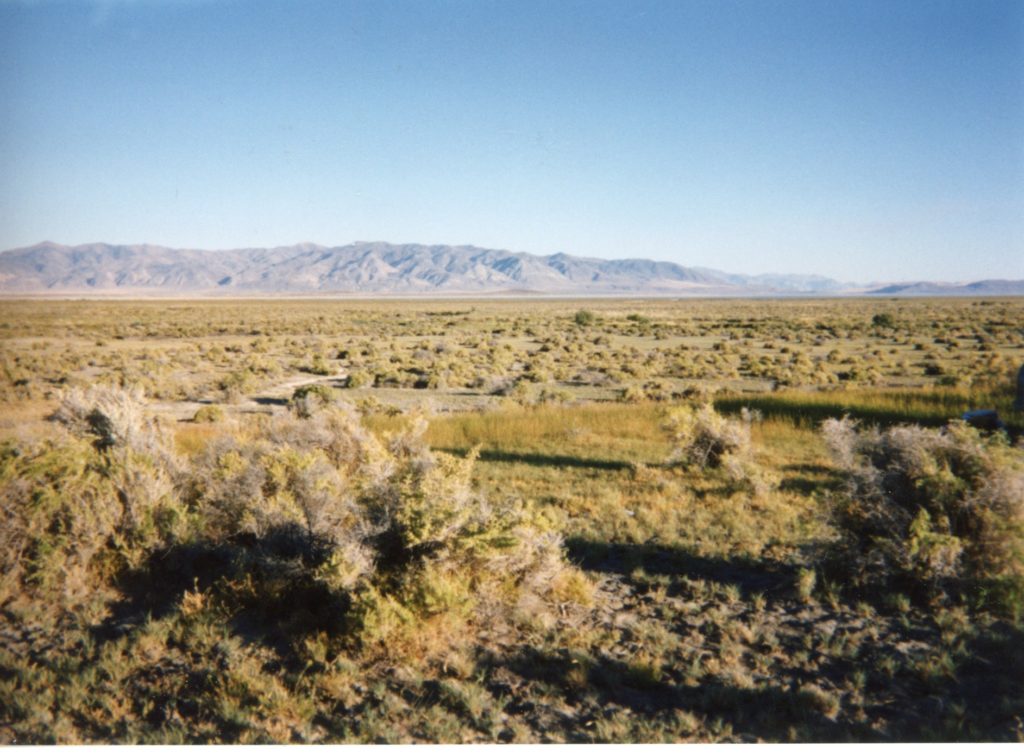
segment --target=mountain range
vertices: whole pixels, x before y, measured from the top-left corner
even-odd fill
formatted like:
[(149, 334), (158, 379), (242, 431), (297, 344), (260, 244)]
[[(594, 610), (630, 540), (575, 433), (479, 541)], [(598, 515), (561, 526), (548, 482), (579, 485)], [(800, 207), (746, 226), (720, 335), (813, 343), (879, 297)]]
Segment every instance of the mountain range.
[(356, 294), (412, 296), (493, 294), (516, 295), (747, 296), (872, 294), (892, 296), (925, 295), (1024, 295), (1024, 280), (986, 280), (965, 284), (918, 282), (866, 286), (847, 284), (822, 276), (777, 274), (747, 275), (644, 259), (607, 260), (558, 254), (546, 256), (466, 246), (403, 244), (363, 241), (333, 248), (310, 243), (281, 247), (210, 251), (146, 245), (116, 245), (101, 243), (69, 246), (48, 242), (0, 253), (0, 294), (103, 295), (311, 295)]

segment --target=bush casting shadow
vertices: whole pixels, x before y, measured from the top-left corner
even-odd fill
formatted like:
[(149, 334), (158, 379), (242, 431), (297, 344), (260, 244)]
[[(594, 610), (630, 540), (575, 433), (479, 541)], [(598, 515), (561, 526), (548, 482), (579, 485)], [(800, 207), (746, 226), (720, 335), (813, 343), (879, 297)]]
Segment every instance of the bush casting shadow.
[(284, 407), (289, 405), (290, 401), (288, 398), (280, 397), (256, 396), (250, 398), (253, 403), (263, 406), (277, 406)]
[(784, 593), (792, 589), (796, 573), (795, 567), (777, 562), (744, 558), (728, 559), (696, 555), (681, 548), (651, 543), (637, 544), (611, 543), (575, 537), (565, 540), (569, 558), (584, 570), (629, 576), (637, 567), (652, 575), (685, 576), (713, 581), (721, 585), (734, 585), (739, 587), (745, 598), (756, 593)]
[[(860, 741), (876, 741), (884, 738), (865, 725), (847, 721), (829, 719), (795, 687), (774, 686), (748, 689), (728, 685), (716, 679), (705, 679), (695, 686), (678, 683), (669, 678), (654, 678), (648, 671), (608, 657), (593, 657), (573, 654), (565, 650), (546, 652), (530, 647), (510, 657), (496, 661), (526, 679), (556, 687), (572, 702), (582, 702), (597, 715), (613, 704), (627, 708), (634, 715), (654, 717), (677, 709), (730, 724), (735, 735), (752, 742), (754, 738), (786, 740), (791, 728), (796, 730), (800, 740), (821, 742)], [(568, 723), (565, 732), (571, 742), (594, 741), (584, 733), (585, 718), (578, 718)]]
[(116, 583), (124, 598), (114, 609), (110, 617), (94, 629), (95, 637), (101, 641), (113, 639), (145, 621), (165, 617), (180, 608), (186, 592), (212, 593), (227, 602), (232, 630), (245, 641), (262, 643), (274, 649), (284, 658), (292, 658), (290, 646), (299, 638), (316, 633), (337, 634), (344, 630), (349, 604), (347, 595), (335, 592), (313, 578), (311, 573), (328, 558), (329, 549), (295, 524), (275, 527), (261, 537), (249, 534), (237, 535), (226, 541), (198, 541), (177, 544), (155, 551), (137, 568), (122, 575)]
[(796, 463), (784, 465), (780, 468), (786, 476), (779, 485), (780, 491), (792, 491), (806, 496), (810, 496), (820, 492), (828, 493), (841, 489), (844, 482), (844, 475), (839, 470), (822, 464), (808, 463)]
[[(580, 468), (616, 471), (629, 470), (633, 468), (633, 464), (629, 462), (616, 460), (595, 458), (588, 458), (540, 453), (527, 453), (498, 450), (481, 450), (478, 456), (479, 460), (489, 462), (515, 463), (539, 467), (566, 468)], [(456, 448), (436, 448), (440, 451), (461, 457), (465, 457), (468, 453), (466, 449)]]

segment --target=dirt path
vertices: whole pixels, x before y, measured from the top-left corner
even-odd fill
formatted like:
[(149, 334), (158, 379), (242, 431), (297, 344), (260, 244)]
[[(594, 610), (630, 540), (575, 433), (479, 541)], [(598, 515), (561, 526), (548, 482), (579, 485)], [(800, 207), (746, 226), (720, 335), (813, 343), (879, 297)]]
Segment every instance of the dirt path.
[[(219, 399), (216, 393), (203, 400), (183, 401), (152, 401), (148, 407), (154, 414), (179, 422), (191, 421), (197, 410), (205, 406), (217, 404), (231, 415), (254, 414), (271, 414), (286, 410), (288, 402), (296, 389), (307, 385), (326, 384), (339, 389), (344, 388), (348, 374), (345, 370), (326, 376), (295, 375), (229, 402)], [(403, 388), (365, 388), (346, 395), (351, 400), (370, 395), (384, 403), (404, 410), (416, 405), (428, 405), (430, 410), (442, 413), (483, 410), (494, 405), (500, 399), (490, 395), (465, 391), (441, 393)]]
[(266, 388), (243, 399), (238, 405), (243, 405), (247, 403), (253, 405), (262, 405), (271, 400), (289, 399), (297, 388), (308, 385), (333, 382), (343, 382), (347, 377), (347, 373), (339, 373), (328, 376), (312, 377), (306, 376), (293, 378)]

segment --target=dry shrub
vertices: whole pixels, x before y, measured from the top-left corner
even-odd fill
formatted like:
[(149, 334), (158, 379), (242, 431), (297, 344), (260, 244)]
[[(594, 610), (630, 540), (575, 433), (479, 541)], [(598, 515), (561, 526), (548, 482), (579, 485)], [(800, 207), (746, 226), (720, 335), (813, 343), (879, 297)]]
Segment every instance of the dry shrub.
[(860, 587), (902, 584), (933, 597), (949, 596), (969, 586), (993, 586), (996, 593), (1019, 593), (1024, 575), (1024, 451), (1010, 446), (1004, 433), (986, 435), (958, 420), (939, 430), (913, 426), (859, 430), (854, 420), (826, 420), (821, 431), (847, 481), (833, 500), (834, 522), (842, 538), (829, 558), (850, 582)]
[(130, 448), (101, 450), (78, 438), (59, 444), (42, 444), (23, 450), (9, 447), (0, 453), (0, 569), (3, 573), (0, 603), (22, 592), (38, 594), (59, 608), (70, 607), (88, 598), (116, 570), (137, 565), (147, 551), (181, 533), (185, 514), (175, 495), (171, 474), (151, 457)]
[(375, 530), (369, 541), (375, 554), (375, 570), (357, 592), (353, 617), (363, 640), (380, 648), (413, 638), (422, 620), (442, 615), (459, 615), (468, 621), (530, 621), (554, 614), (549, 601), (556, 594), (557, 579), (569, 569), (563, 558), (560, 539), (555, 533), (539, 531), (533, 523), (531, 511), (518, 500), (507, 499), (492, 503), (471, 488), (470, 477), (475, 456), (463, 459), (427, 453), (409, 456), (397, 464), (393, 473), (359, 500)]
[(317, 383), (300, 386), (294, 390), (291, 400), (291, 406), (301, 417), (309, 417), (324, 407), (333, 403), (335, 399), (335, 390), (326, 384)]
[(164, 439), (156, 422), (144, 415), (144, 398), (139, 388), (125, 389), (102, 385), (86, 388), (73, 388), (62, 394), (59, 406), (50, 419), (64, 426), (73, 434), (80, 437), (91, 437), (99, 449), (116, 448), (130, 448), (140, 452), (164, 454)]
[(643, 388), (637, 385), (629, 385), (621, 390), (619, 394), (619, 401), (629, 403), (638, 403), (647, 400), (647, 395)]
[(727, 456), (747, 456), (751, 454), (750, 414), (744, 414), (743, 420), (730, 419), (716, 412), (712, 404), (706, 403), (699, 408), (685, 406), (671, 411), (666, 427), (670, 433), (674, 448), (672, 461), (700, 469), (721, 467)]
[(556, 613), (568, 614), (585, 588), (574, 580), (557, 534), (538, 529), (531, 509), (515, 499), (490, 501), (472, 487), (471, 476), (475, 454), (462, 458), (432, 453), (422, 440), (427, 425), (424, 416), (415, 414), (405, 430), (381, 440), (364, 428), (352, 408), (341, 406), (322, 410), (311, 417), (282, 416), (263, 422), (256, 437), (243, 442), (228, 437), (210, 446), (196, 462), (189, 498), (204, 524), (203, 536), (211, 541), (229, 541), (244, 537), (265, 543), (283, 531), (301, 532), (302, 541), (290, 554), (304, 577), (313, 579), (350, 605), (347, 618), (352, 637), (366, 648), (387, 653), (424, 649), (428, 633), (435, 649), (457, 636), (456, 625), (507, 619), (510, 623), (552, 625)]
[(259, 424), (253, 437), (223, 436), (212, 442), (195, 459), (183, 491), (186, 500), (197, 512), (201, 535), (211, 541), (224, 540), (241, 535), (265, 537), (272, 531), (294, 526), (304, 531), (310, 546), (323, 542), (341, 543), (338, 539), (353, 505), (349, 488), (349, 478), (357, 469), (371, 463), (367, 448), (370, 438), (351, 409), (322, 410), (306, 419), (293, 415), (276, 416)]
[(722, 468), (734, 484), (749, 489), (759, 496), (766, 494), (778, 485), (778, 479), (757, 463), (751, 437), (751, 424), (760, 418), (759, 414), (744, 408), (739, 419), (730, 418), (717, 413), (710, 402), (698, 408), (685, 406), (671, 410), (665, 427), (670, 434), (674, 449), (670, 461), (701, 470)]
[(51, 603), (71, 605), (115, 582), (146, 583), (147, 598), (159, 604), (162, 587), (171, 595), (186, 572), (199, 575), (224, 615), (248, 610), (270, 622), (316, 620), (297, 629), (329, 630), (343, 641), (377, 653), (422, 657), (462, 639), (470, 626), (496, 623), (546, 628), (583, 613), (590, 600), (589, 580), (565, 562), (560, 536), (543, 528), (529, 507), (516, 499), (489, 500), (470, 481), (476, 454), (464, 458), (432, 453), (423, 440), (426, 417), (414, 414), (405, 430), (381, 439), (364, 428), (357, 412), (348, 405), (326, 406), (305, 418), (300, 412), (261, 418), (216, 437), (186, 465), (173, 458), (156, 426), (146, 420), (137, 394), (101, 390), (70, 395), (56, 416), (78, 436), (27, 451), (11, 446), (0, 449), (1, 603), (28, 591)]
[(41, 595), (59, 608), (70, 607), (87, 599), (114, 571), (137, 565), (149, 550), (176, 537), (183, 530), (185, 514), (175, 491), (180, 469), (157, 424), (144, 416), (140, 392), (109, 387), (94, 387), (87, 390), (73, 389), (66, 393), (52, 419), (66, 427), (73, 436), (61, 442), (22, 447), (8, 446), (0, 453), (0, 563), (3, 573), (1, 602), (22, 592)]
[(197, 409), (192, 419), (194, 423), (220, 423), (225, 420), (226, 414), (223, 408), (218, 405), (206, 405)]

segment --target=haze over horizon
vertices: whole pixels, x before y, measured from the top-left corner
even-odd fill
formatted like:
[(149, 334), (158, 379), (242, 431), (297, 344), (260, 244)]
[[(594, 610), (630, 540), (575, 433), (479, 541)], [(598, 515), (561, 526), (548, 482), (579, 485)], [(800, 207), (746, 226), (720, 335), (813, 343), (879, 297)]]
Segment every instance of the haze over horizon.
[(68, 245), (96, 242), (218, 249), (284, 246), (303, 241), (335, 246), (361, 240), (445, 244), (611, 259), (644, 258), (750, 274), (780, 272), (824, 275), (846, 281), (1024, 278), (1024, 4), (1002, 0), (933, 2), (483, 2), (109, 2), (11, 2), (0, 4), (0, 40), (6, 52), (0, 82), (0, 250), (49, 240)]

